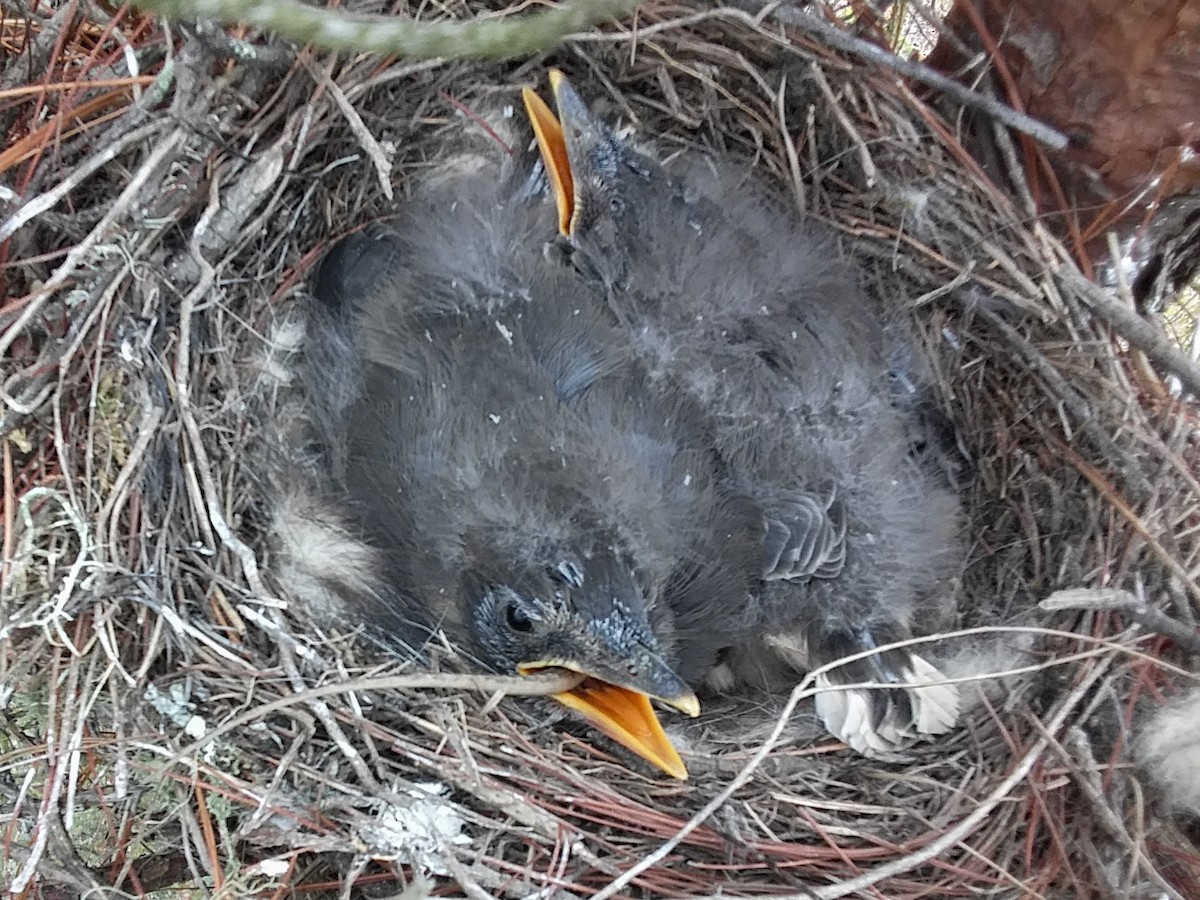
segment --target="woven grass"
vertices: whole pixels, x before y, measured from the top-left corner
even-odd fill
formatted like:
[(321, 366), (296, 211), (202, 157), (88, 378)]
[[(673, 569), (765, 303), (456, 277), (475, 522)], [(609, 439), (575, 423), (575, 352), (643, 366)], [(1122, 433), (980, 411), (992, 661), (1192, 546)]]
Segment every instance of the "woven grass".
[[(0, 156), (3, 302), (3, 556), (0, 752), (0, 873), (24, 897), (70, 897), (101, 889), (159, 896), (395, 896), (401, 889), (467, 896), (544, 896), (1200, 897), (1196, 823), (1171, 813), (1129, 751), (1144, 717), (1190, 682), (1200, 604), (1196, 405), (1151, 360), (1162, 353), (1094, 312), (1123, 291), (1095, 287), (1080, 251), (1044, 226), (1021, 190), (998, 187), (954, 138), (961, 109), (813, 39), (786, 6), (763, 15), (683, 1), (644, 3), (634, 28), (617, 25), (529, 62), (443, 65), (323, 56), (250, 35), (164, 27), (125, 10), (113, 18), (86, 3), (5, 18), (3, 46), (23, 52), (2, 74), (0, 120), (13, 139)], [(442, 675), (407, 672), (369, 646), (316, 624), (276, 582), (265, 476), (292, 410), (290, 322), (312, 265), (338, 235), (381, 215), (464, 141), (492, 142), (475, 111), (515, 104), (521, 84), (541, 84), (551, 64), (664, 152), (703, 148), (736, 155), (838, 233), (871, 288), (912, 313), (945, 409), (974, 468), (966, 494), (972, 552), (958, 591), (962, 636), (946, 644), (950, 671), (978, 678), (978, 698), (960, 730), (890, 763), (866, 760), (832, 742), (814, 722), (805, 683), (791, 697), (731, 699), (670, 730), (686, 753), (692, 778), (680, 784), (638, 770), (540, 703), (495, 696), (508, 682), (464, 679), (447, 648)], [(453, 1), (436, 15), (472, 16), (477, 5)]]

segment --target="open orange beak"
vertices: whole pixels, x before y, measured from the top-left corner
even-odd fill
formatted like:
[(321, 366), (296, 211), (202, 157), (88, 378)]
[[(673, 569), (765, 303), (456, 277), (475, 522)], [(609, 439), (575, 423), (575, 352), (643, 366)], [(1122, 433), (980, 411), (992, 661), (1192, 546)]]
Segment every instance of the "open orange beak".
[[(615, 685), (589, 676), (573, 690), (552, 695), (555, 699), (576, 712), (606, 735), (676, 779), (685, 780), (689, 777), (684, 763), (666, 735), (652, 707), (649, 696), (637, 691)], [(690, 692), (678, 697), (663, 700), (692, 717), (699, 715), (699, 700)], [(557, 662), (525, 664), (518, 668), (522, 675), (549, 667), (568, 668), (578, 671), (575, 666)]]
[[(570, 236), (576, 203), (574, 182), (564, 133), (560, 121), (541, 97), (531, 89), (525, 87), (522, 92), (523, 101), (531, 122), (540, 152), (555, 196), (560, 234)], [(551, 90), (557, 95), (565, 81), (565, 77), (559, 70), (550, 70)]]

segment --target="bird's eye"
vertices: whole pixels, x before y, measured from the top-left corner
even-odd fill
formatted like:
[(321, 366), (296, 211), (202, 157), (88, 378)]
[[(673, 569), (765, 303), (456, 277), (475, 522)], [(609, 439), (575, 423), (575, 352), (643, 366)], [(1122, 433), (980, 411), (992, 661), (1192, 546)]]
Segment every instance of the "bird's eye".
[(619, 215), (624, 211), (625, 205), (622, 198), (614, 195), (609, 198), (609, 210), (612, 215)]
[(531, 631), (533, 627), (533, 623), (530, 617), (520, 608), (514, 602), (507, 605), (505, 613), (507, 625), (514, 631), (525, 633)]

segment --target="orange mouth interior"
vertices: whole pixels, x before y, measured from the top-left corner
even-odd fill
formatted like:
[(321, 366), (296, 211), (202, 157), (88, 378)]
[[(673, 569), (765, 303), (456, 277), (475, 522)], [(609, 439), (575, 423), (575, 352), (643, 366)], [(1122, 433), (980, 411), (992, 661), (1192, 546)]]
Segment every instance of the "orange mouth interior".
[[(523, 88), (522, 95), (525, 107), (530, 119), (541, 155), (555, 196), (560, 234), (570, 236), (575, 206), (575, 195), (574, 182), (561, 123), (541, 97), (529, 88)], [(552, 70), (550, 76), (552, 89), (556, 89), (564, 77), (560, 71)]]
[(686, 781), (688, 774), (685, 765), (664, 731), (652, 708), (649, 698), (642, 694), (589, 677), (573, 690), (553, 695), (557, 700), (578, 713), (602, 732), (674, 778)]
[[(652, 707), (649, 697), (639, 692), (614, 685), (593, 677), (588, 677), (572, 690), (552, 695), (556, 700), (576, 712), (604, 734), (676, 779), (687, 780), (688, 774), (685, 765), (664, 731)], [(518, 670), (522, 676), (547, 668), (567, 668), (578, 672), (575, 666), (557, 660), (519, 665)], [(685, 713), (694, 716), (699, 714), (699, 702), (690, 694), (672, 703)]]

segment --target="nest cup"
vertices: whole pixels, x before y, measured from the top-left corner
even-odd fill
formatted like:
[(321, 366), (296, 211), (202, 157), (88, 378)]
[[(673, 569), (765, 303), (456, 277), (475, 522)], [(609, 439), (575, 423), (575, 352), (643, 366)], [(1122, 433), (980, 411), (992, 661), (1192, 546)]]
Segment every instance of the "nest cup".
[[(647, 6), (634, 32), (615, 26), (528, 62), (440, 64), (298, 54), (270, 43), (257, 61), (231, 62), (206, 34), (138, 31), (147, 49), (174, 47), (174, 81), (164, 100), (146, 95), (27, 166), (27, 196), (58, 198), (11, 233), (3, 310), (5, 542), (2, 620), (5, 719), (1, 808), (11, 810), (4, 873), (15, 884), (121, 884), (133, 891), (202, 880), (227, 897), (289, 884), (351, 895), (450, 878), (474, 896), (560, 890), (567, 895), (851, 895), (874, 888), (879, 896), (1200, 896), (1194, 811), (1158, 803), (1153, 774), (1129, 764), (1145, 718), (1188, 680), (1188, 647), (1137, 625), (1128, 612), (1146, 605), (1193, 630), (1199, 609), (1195, 406), (1091, 310), (1094, 290), (1053, 232), (972, 160), (954, 136), (955, 109), (900, 82), (894, 73), (841, 57), (781, 19), (683, 3)], [(275, 460), (305, 458), (295, 365), (304, 343), (295, 301), (331, 241), (388, 211), (465, 150), (496, 158), (504, 152), (503, 113), (555, 64), (610, 120), (628, 124), (661, 155), (704, 149), (731, 155), (835, 234), (869, 289), (911, 319), (944, 416), (971, 462), (962, 484), (971, 552), (954, 597), (957, 611), (938, 652), (975, 700), (961, 728), (894, 761), (869, 761), (830, 743), (802, 697), (734, 698), (710, 705), (699, 722), (671, 724), (693, 776), (683, 785), (654, 777), (539, 703), (498, 699), (468, 679), (454, 648), (434, 645), (432, 673), (415, 673), (282, 589), (272, 532)]]

